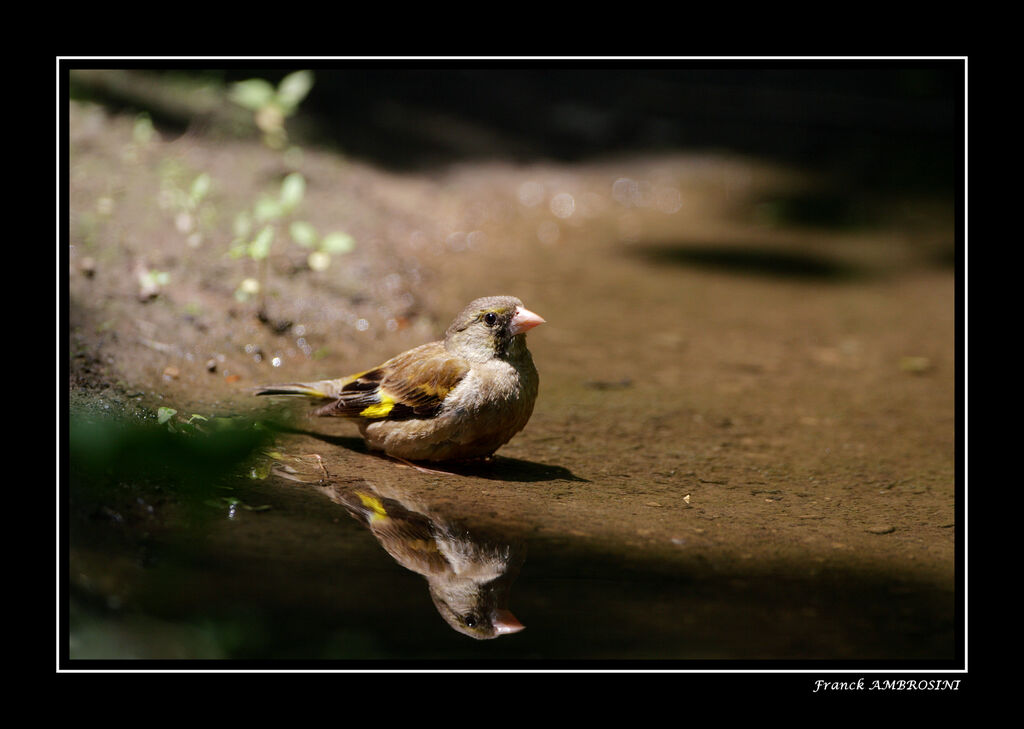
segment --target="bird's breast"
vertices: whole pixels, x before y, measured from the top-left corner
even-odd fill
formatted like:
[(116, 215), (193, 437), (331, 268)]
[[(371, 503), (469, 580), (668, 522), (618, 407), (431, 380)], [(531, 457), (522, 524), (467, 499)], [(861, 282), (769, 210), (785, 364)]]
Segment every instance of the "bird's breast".
[(531, 409), (537, 394), (538, 384), (537, 372), (530, 361), (527, 366), (515, 366), (508, 362), (498, 359), (475, 365), (466, 376), (445, 400), (443, 411), (473, 414), (521, 410), (525, 405)]

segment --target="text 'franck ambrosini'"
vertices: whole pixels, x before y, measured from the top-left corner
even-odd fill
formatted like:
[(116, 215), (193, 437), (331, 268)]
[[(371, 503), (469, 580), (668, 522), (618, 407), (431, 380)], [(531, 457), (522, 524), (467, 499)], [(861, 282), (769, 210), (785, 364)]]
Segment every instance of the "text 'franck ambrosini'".
[(871, 690), (894, 691), (957, 691), (960, 687), (960, 679), (929, 679), (925, 680), (905, 679), (876, 679), (866, 682), (863, 677), (855, 681), (828, 681), (821, 679), (815, 681), (813, 692), (826, 691), (856, 691)]

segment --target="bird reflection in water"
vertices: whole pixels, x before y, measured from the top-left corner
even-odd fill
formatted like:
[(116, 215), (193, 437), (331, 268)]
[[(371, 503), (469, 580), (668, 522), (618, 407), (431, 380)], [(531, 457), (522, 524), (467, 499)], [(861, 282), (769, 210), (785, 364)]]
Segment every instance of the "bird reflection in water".
[(517, 632), (525, 628), (507, 607), (510, 587), (518, 575), (526, 549), (520, 541), (504, 542), (477, 535), (422, 507), (394, 492), (385, 497), (366, 481), (353, 484), (326, 483), (319, 488), (369, 529), (388, 553), (402, 566), (425, 577), (431, 597), (439, 613), (452, 628), (475, 639), (489, 639)]

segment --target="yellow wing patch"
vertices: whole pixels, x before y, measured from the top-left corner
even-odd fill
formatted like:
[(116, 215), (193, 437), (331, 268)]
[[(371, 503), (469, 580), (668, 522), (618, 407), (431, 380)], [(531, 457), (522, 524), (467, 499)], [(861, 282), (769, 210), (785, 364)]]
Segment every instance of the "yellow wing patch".
[(388, 514), (379, 499), (364, 493), (356, 491), (356, 493), (363, 505), (370, 509), (373, 513), (369, 520), (373, 521), (378, 521), (388, 518)]
[(371, 405), (362, 410), (359, 414), (361, 417), (372, 418), (380, 418), (385, 417), (391, 412), (397, 402), (381, 389), (379, 394), (382, 401)]

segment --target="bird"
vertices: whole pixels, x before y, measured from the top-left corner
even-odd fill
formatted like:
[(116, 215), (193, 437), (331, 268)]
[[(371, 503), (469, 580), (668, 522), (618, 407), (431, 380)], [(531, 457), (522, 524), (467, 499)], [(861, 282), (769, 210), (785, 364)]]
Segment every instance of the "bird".
[(511, 587), (519, 573), (525, 555), (525, 545), (519, 541), (498, 541), (475, 534), (428, 510), (384, 496), (364, 481), (359, 486), (328, 484), (324, 492), (334, 501), (344, 506), (349, 513), (370, 531), (389, 555), (405, 568), (421, 575), (426, 579), (431, 600), (440, 615), (453, 630), (478, 640), (491, 639), (521, 631), (525, 627), (507, 607)]
[(471, 301), (454, 319), (442, 339), (415, 347), (373, 368), (341, 378), (302, 383), (270, 385), (256, 388), (256, 395), (299, 395), (318, 403), (311, 415), (353, 419), (369, 449), (406, 462), (468, 461), (488, 458), (525, 427), (533, 412), (539, 388), (539, 376), (526, 343), (526, 333), (546, 320), (524, 307), (521, 300), (513, 296), (488, 296)]

